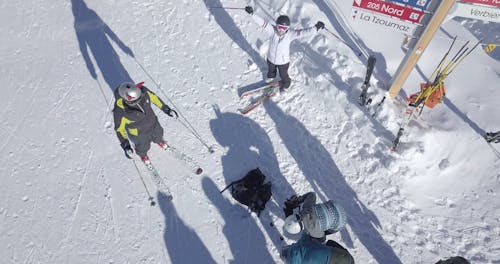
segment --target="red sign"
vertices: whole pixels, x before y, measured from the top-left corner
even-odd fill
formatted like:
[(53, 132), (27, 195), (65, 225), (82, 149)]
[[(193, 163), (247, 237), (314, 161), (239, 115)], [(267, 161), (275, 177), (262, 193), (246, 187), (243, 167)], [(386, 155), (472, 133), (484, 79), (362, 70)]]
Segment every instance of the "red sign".
[[(407, 21), (414, 23), (419, 23), (424, 15), (424, 12), (407, 6), (403, 6), (379, 0), (354, 0), (353, 7), (355, 7), (379, 13), (398, 18), (402, 20)], [(500, 0), (491, 0), (494, 1), (500, 1)]]
[(466, 3), (481, 4), (491, 6), (500, 7), (500, 0), (462, 0), (460, 1)]

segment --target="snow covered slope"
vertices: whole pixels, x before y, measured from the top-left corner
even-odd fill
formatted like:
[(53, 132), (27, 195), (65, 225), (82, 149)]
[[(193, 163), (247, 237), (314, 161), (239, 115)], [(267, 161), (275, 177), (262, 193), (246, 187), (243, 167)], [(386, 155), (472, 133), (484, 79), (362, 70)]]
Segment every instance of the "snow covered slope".
[[(349, 217), (347, 229), (331, 237), (347, 247), (358, 263), (434, 263), (441, 258), (460, 254), (475, 263), (500, 263), (499, 145), (487, 145), (481, 136), (484, 132), (500, 130), (499, 60), (477, 48), (446, 80), (447, 98), (433, 110), (426, 109), (416, 121), (410, 122), (397, 152), (391, 152), (390, 147), (404, 110), (402, 99), (388, 100), (375, 118), (357, 103), (368, 54), (376, 55), (377, 63), (369, 93), (376, 102), (382, 98), (392, 75), (405, 54), (400, 46), (404, 36), (372, 25), (355, 24), (349, 19), (352, 2), (331, 0), (271, 1), (200, 0), (162, 1), (103, 0), (39, 1), (25, 0), (0, 2), (1, 65), (0, 78), (2, 85), (0, 163), (0, 263), (280, 263), (279, 252), (282, 243), (293, 243), (293, 236), (280, 240), (284, 199), (293, 194), (315, 191), (321, 200), (334, 199), (344, 206)], [(213, 155), (179, 122), (158, 111), (159, 119), (165, 129), (165, 139), (197, 160), (206, 171), (201, 176), (195, 175), (183, 164), (153, 145), (150, 151), (151, 158), (169, 185), (174, 197), (173, 203), (160, 200), (154, 208), (149, 205), (146, 192), (132, 161), (125, 158), (113, 130), (111, 108), (114, 102), (112, 91), (121, 81), (141, 82), (176, 106), (208, 144), (216, 146)], [(289, 14), (294, 28), (311, 27), (320, 19), (332, 31), (363, 52), (361, 58), (325, 31), (292, 45), (291, 75), (294, 81), (291, 89), (247, 115), (236, 113), (244, 103), (239, 101), (239, 94), (247, 85), (260, 81), (266, 70), (265, 60), (267, 37), (243, 10), (212, 8), (217, 6), (242, 7), (253, 5), (259, 15), (272, 19), (281, 14)], [(471, 34), (468, 24), (450, 20), (443, 25), (403, 88), (401, 95), (413, 94), (434, 69), (456, 34), (460, 45), (469, 40), (474, 43), (481, 34), (500, 34), (490, 30), (491, 24), (476, 21)], [(260, 167), (273, 183), (273, 198), (260, 218), (250, 215), (227, 194), (218, 191), (254, 167)], [(140, 163), (139, 169), (149, 190), (154, 193), (155, 186)]]

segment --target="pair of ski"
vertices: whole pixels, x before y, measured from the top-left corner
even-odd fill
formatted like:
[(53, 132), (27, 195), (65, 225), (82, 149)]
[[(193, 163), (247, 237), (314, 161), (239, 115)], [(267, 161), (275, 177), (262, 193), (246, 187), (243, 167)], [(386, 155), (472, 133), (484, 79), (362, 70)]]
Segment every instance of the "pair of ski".
[[(145, 166), (150, 174), (152, 179), (156, 186), (158, 191), (165, 199), (169, 201), (173, 199), (172, 193), (171, 192), (164, 180), (163, 177), (161, 177), (156, 168), (150, 160), (146, 160), (148, 161), (143, 162)], [(198, 175), (204, 171), (202, 169), (196, 161), (186, 154), (172, 146), (165, 143), (164, 150), (172, 153), (175, 158), (183, 162), (192, 169), (194, 173)], [(153, 207), (154, 203), (155, 205), (154, 199), (148, 191), (148, 199)]]
[(370, 56), (367, 63), (367, 68), (364, 81), (361, 87), (361, 93), (358, 99), (358, 103), (362, 106), (365, 106), (372, 117), (375, 117), (385, 101), (386, 97), (384, 96), (380, 101), (375, 104), (371, 104), (373, 103), (373, 99), (368, 97), (368, 89), (370, 86), (370, 79), (372, 75), (375, 66), (376, 60), (375, 56)]
[[(480, 40), (471, 48), (467, 47), (470, 41), (468, 41), (457, 51), (450, 61), (446, 63), (445, 62), (456, 40), (456, 36), (455, 36), (449, 48), (442, 58), (429, 79), (434, 81), (430, 85), (438, 87), (439, 84), (443, 84), (445, 78), (449, 76), (458, 65), (480, 44), (481, 40)], [(408, 101), (408, 104), (405, 110), (405, 115), (394, 140), (391, 150), (395, 152), (405, 129), (411, 120), (421, 114), (429, 96), (432, 92), (422, 94), (422, 90), (414, 101)]]
[(237, 110), (242, 114), (246, 114), (258, 107), (277, 94), (279, 91), (281, 83), (279, 82), (273, 82), (264, 84), (264, 86), (242, 93), (240, 97), (240, 100), (260, 92), (258, 96), (251, 98), (249, 104), (242, 108)]

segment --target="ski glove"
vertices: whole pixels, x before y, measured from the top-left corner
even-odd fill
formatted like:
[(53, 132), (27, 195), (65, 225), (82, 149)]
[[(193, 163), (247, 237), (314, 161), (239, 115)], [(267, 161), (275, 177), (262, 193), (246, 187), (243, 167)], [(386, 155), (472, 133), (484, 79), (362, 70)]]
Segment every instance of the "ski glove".
[(168, 116), (173, 117), (174, 117), (174, 114), (176, 119), (178, 118), (178, 113), (174, 110), (169, 107), (170, 106), (164, 105), (163, 109), (162, 107), (163, 112), (167, 114)]
[(125, 155), (128, 159), (132, 159), (131, 155), (134, 153), (133, 149), (131, 147), (129, 141), (123, 141), (125, 142), (121, 144), (121, 146), (125, 153)]
[(246, 5), (245, 10), (247, 13), (252, 15), (254, 11), (252, 7), (251, 6), (247, 6)]
[(318, 32), (320, 29), (324, 29), (325, 28), (325, 24), (323, 22), (319, 21), (315, 24), (315, 26)]
[(302, 201), (301, 202), (301, 197), (296, 196), (298, 195), (293, 195), (285, 201), (284, 206), (285, 204), (285, 208), (283, 209), (286, 217), (293, 214), (293, 209), (299, 207)]

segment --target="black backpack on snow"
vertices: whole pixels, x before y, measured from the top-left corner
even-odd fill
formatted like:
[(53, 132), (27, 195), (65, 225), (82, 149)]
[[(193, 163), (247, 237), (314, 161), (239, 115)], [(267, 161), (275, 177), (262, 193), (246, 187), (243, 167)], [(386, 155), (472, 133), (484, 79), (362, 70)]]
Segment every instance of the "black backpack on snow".
[(258, 217), (260, 214), (260, 212), (264, 210), (266, 204), (270, 199), (272, 194), (271, 189), (271, 182), (264, 183), (265, 175), (261, 172), (259, 167), (248, 172), (242, 179), (232, 182), (221, 191), (220, 194), (230, 187), (231, 187), (231, 193), (232, 197), (242, 204), (247, 205), (251, 212), (256, 212)]

